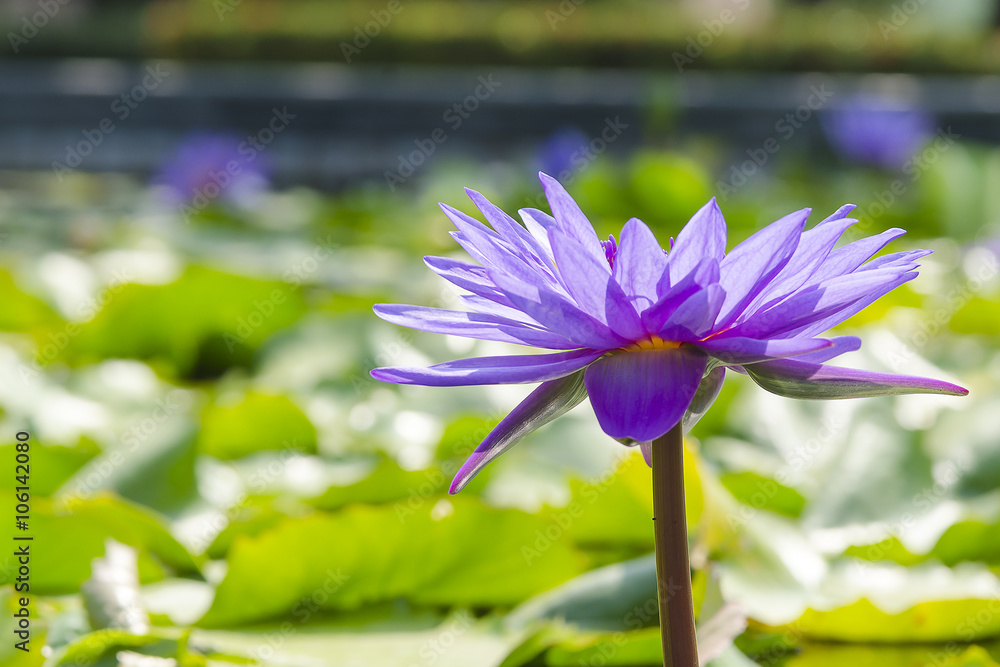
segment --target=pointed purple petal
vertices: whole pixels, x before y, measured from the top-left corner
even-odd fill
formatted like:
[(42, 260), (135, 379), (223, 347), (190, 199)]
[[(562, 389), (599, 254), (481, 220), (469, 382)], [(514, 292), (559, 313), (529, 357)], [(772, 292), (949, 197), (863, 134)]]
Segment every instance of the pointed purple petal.
[(424, 260), (425, 264), (438, 275), (460, 288), (490, 300), (510, 306), (509, 300), (499, 291), (490, 278), (486, 268), (472, 263), (445, 257), (425, 256)]
[(859, 303), (868, 304), (916, 275), (911, 273), (900, 276), (898, 270), (890, 268), (881, 271), (857, 273), (837, 277), (818, 285), (802, 289), (768, 310), (756, 313), (745, 322), (732, 328), (731, 335), (763, 339), (791, 336), (792, 332), (808, 327), (809, 331), (821, 332), (833, 325), (825, 325), (823, 329), (818, 329), (814, 323), (825, 322), (831, 317)]
[(856, 273), (878, 269), (896, 267), (906, 270), (911, 270), (917, 267), (915, 261), (932, 253), (934, 251), (921, 249), (922, 250), (907, 251), (889, 254), (879, 257), (868, 262), (856, 269)]
[(871, 288), (865, 295), (850, 303), (843, 308), (835, 311), (822, 318), (800, 327), (783, 333), (781, 337), (797, 337), (802, 336), (809, 337), (823, 332), (839, 324), (868, 306), (882, 296), (905, 283), (915, 278), (918, 274), (914, 271), (900, 275), (897, 279), (881, 283)]
[(857, 207), (853, 204), (844, 204), (840, 208), (817, 225), (818, 226), (844, 219)]
[(728, 254), (720, 265), (720, 283), (726, 291), (726, 300), (719, 318), (719, 325), (727, 324), (740, 315), (743, 311), (767, 285), (770, 280), (783, 268), (795, 251), (810, 209), (803, 209), (782, 218), (754, 234)]
[(773, 393), (790, 398), (819, 399), (859, 398), (892, 395), (924, 393), (963, 396), (968, 394), (968, 390), (953, 384), (933, 379), (836, 367), (793, 360), (780, 360), (746, 366), (745, 370), (758, 385)]
[(378, 316), (387, 322), (423, 331), (460, 336), (470, 338), (505, 342), (554, 349), (574, 349), (580, 347), (557, 334), (526, 326), (521, 322), (490, 314), (465, 312), (399, 304), (376, 304), (373, 309)]
[(450, 235), (477, 261), (487, 267), (493, 267), (505, 272), (532, 280), (539, 280), (546, 284), (551, 284), (554, 280), (552, 276), (533, 255), (510, 244), (492, 230), (458, 210), (441, 203), (442, 209), (455, 225), (458, 230)]
[(714, 338), (698, 342), (694, 344), (711, 356), (728, 365), (742, 365), (802, 355), (827, 349), (834, 345), (833, 340), (816, 338), (801, 338), (762, 340), (739, 337), (728, 337), (726, 338)]
[(550, 241), (560, 276), (573, 299), (582, 310), (627, 340), (636, 340), (644, 337), (646, 333), (638, 314), (621, 288), (612, 278), (610, 266), (602, 259), (596, 260), (588, 254), (577, 240), (557, 230), (551, 230)]
[[(476, 295), (459, 295), (459, 300), (474, 312), (492, 315), (512, 320), (537, 329), (546, 329), (524, 313), (508, 304), (506, 298), (501, 295), (501, 299), (497, 300)], [(580, 347), (578, 344), (573, 347)]]
[(651, 306), (658, 301), (657, 287), (667, 268), (667, 256), (647, 225), (636, 218), (631, 218), (623, 228), (612, 275), (639, 312)]
[(763, 288), (753, 304), (746, 309), (743, 318), (757, 311), (765, 310), (804, 285), (812, 276), (833, 249), (837, 241), (848, 228), (858, 222), (853, 219), (844, 218), (837, 220), (829, 221), (803, 233), (795, 252), (781, 271)]
[(813, 276), (809, 281), (809, 285), (837, 276), (847, 274), (854, 271), (891, 241), (905, 234), (905, 230), (893, 228), (878, 235), (857, 240), (831, 252), (827, 259), (817, 269)]
[(561, 416), (580, 403), (587, 396), (582, 371), (542, 384), (533, 391), (497, 425), (470, 456), (457, 473), (449, 489), (451, 495), (462, 490), (477, 473), (522, 439), (542, 426)]
[(530, 208), (523, 209), (519, 209), (518, 213), (525, 224), (526, 228), (539, 245), (546, 253), (545, 257), (551, 260), (552, 253), (548, 238), (548, 234), (551, 229), (558, 228), (554, 218), (548, 214), (538, 209)]
[(644, 460), (648, 467), (653, 468), (652, 455), (652, 442), (640, 442), (639, 447)]
[(709, 285), (717, 283), (719, 279), (719, 263), (713, 259), (705, 259), (690, 273), (679, 282), (669, 286), (661, 295), (657, 302), (641, 314), (642, 321), (648, 331), (657, 332), (665, 325), (672, 314), (678, 307), (698, 291), (702, 290)]
[(585, 373), (586, 387), (596, 416), (604, 432), (615, 438), (628, 438), (641, 442), (654, 440), (664, 434), (680, 421), (691, 402), (706, 367), (707, 357), (696, 349), (683, 347), (676, 349), (662, 349), (614, 354), (596, 361), (588, 367)]
[(668, 257), (668, 269), (671, 283), (675, 283), (689, 274), (705, 259), (714, 259), (720, 263), (724, 258), (726, 245), (726, 223), (714, 197), (693, 215), (687, 224), (682, 228), (672, 245)]
[(439, 202), (439, 206), (442, 210), (455, 226), (458, 231), (465, 233), (477, 233), (496, 240), (500, 239), (500, 235), (476, 219), (449, 205)]
[(515, 306), (550, 331), (557, 331), (569, 340), (583, 347), (595, 349), (612, 349), (624, 346), (632, 342), (618, 335), (605, 324), (583, 311), (566, 297), (543, 286), (516, 279), (499, 272), (490, 272), (491, 277), (501, 291)]
[(601, 356), (603, 351), (581, 350), (554, 354), (481, 357), (447, 362), (428, 367), (386, 367), (373, 369), (370, 373), (373, 378), (384, 382), (433, 386), (462, 386), (488, 384), (510, 384), (540, 382), (559, 378), (579, 370)]
[(540, 171), (539, 176), (553, 215), (560, 230), (579, 241), (584, 250), (594, 258), (603, 260), (604, 253), (594, 228), (577, 204), (558, 181)]
[(466, 192), (487, 220), (500, 235), (504, 239), (524, 252), (531, 255), (538, 260), (546, 256), (545, 252), (539, 245), (538, 241), (525, 228), (478, 192), (467, 188)]
[(683, 341), (697, 341), (710, 332), (724, 302), (726, 296), (724, 291), (718, 284), (712, 284), (696, 292), (677, 307), (669, 316), (666, 324), (657, 331), (657, 335), (664, 340)]

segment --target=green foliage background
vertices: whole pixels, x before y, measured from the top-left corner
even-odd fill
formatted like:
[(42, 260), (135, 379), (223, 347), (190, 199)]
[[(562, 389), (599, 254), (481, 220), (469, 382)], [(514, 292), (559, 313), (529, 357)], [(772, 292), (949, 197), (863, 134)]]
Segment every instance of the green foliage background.
[[(649, 474), (639, 455), (604, 437), (586, 405), (534, 435), (485, 471), (457, 498), (444, 492), (458, 465), (526, 391), (524, 387), (440, 389), (380, 385), (366, 374), (376, 364), (419, 364), (511, 348), (410, 332), (380, 322), (370, 311), (377, 301), (450, 304), (455, 295), (422, 267), (421, 255), (455, 253), (437, 200), (474, 212), (461, 187), (474, 186), (510, 212), (538, 199), (529, 167), (440, 160), (391, 197), (378, 182), (332, 196), (296, 187), (270, 193), (253, 212), (215, 206), (190, 222), (155, 204), (142, 182), (76, 173), (60, 184), (42, 175), (0, 188), (0, 211), (8, 235), (0, 249), (0, 401), (7, 442), (0, 449), (0, 516), (13, 516), (13, 433), (24, 428), (32, 434), (33, 642), (48, 648), (27, 658), (0, 643), (3, 665), (107, 665), (121, 652), (174, 659), (184, 665), (625, 665), (658, 664)], [(861, 234), (901, 225), (911, 233), (888, 248), (933, 247), (920, 276), (839, 328), (862, 336), (866, 346), (844, 364), (955, 379), (972, 390), (970, 398), (904, 397), (828, 403), (794, 402), (766, 394), (743, 377), (731, 376), (720, 399), (687, 440), (688, 508), (698, 611), (714, 665), (997, 665), (1000, 658), (1000, 443), (997, 436), (1000, 302), (995, 225), (1000, 213), (983, 165), (996, 163), (997, 150), (962, 142), (942, 154), (883, 216), (871, 217), (872, 204), (897, 176), (787, 152), (773, 169), (720, 203), (730, 224), (730, 246), (782, 214), (809, 204), (817, 221), (848, 200), (860, 204)], [(714, 193), (727, 165), (722, 152), (694, 138), (689, 145), (643, 151), (626, 163), (603, 156), (570, 179), (569, 188), (605, 236), (637, 215), (665, 241)], [(135, 550), (148, 631), (93, 627), (81, 591), (109, 537)], [(14, 559), (0, 555), (0, 599), (13, 609)]]

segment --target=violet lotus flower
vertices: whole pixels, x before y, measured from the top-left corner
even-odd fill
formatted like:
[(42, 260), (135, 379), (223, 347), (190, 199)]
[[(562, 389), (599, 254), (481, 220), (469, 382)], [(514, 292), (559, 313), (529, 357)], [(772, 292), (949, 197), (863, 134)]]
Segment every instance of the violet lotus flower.
[(257, 152), (246, 149), (247, 145), (239, 136), (223, 133), (200, 132), (188, 136), (162, 165), (152, 182), (164, 187), (167, 200), (171, 205), (183, 205), (201, 208), (211, 201), (226, 202), (244, 208), (252, 208), (269, 185), (269, 169), (264, 157)]
[(854, 206), (848, 204), (806, 232), (807, 208), (778, 219), (726, 253), (726, 223), (714, 197), (694, 215), (665, 252), (646, 224), (634, 217), (625, 224), (619, 240), (601, 241), (580, 208), (555, 179), (539, 174), (553, 215), (532, 208), (519, 211), (524, 227), (475, 191), (466, 191), (493, 229), (449, 206), (441, 207), (458, 229), (451, 235), (479, 264), (442, 257), (424, 258), (433, 271), (469, 293), (461, 297), (469, 312), (394, 304), (373, 307), (385, 321), (425, 331), (546, 348), (555, 353), (461, 359), (426, 367), (388, 367), (371, 370), (372, 377), (390, 383), (443, 386), (519, 383), (542, 383), (491, 432), (457, 473), (449, 492), (459, 492), (476, 473), (532, 431), (567, 412), (588, 396), (603, 432), (627, 444), (640, 444), (649, 462), (649, 444), (682, 421), (686, 428), (706, 411), (718, 393), (727, 369), (745, 373), (767, 391), (791, 398), (830, 399), (914, 393), (965, 395), (966, 389), (937, 380), (828, 366), (824, 362), (861, 345), (855, 336), (817, 337), (916, 275), (916, 261), (930, 250), (901, 251), (867, 261), (904, 230), (894, 229), (835, 248), (838, 239), (856, 220), (846, 217)]
[(845, 159), (855, 162), (877, 166), (889, 170), (898, 170), (926, 144), (934, 132), (934, 119), (929, 113), (920, 108), (882, 97), (867, 95), (858, 95), (821, 114), (821, 124), (832, 148)]
[(542, 172), (556, 175), (564, 180), (578, 171), (587, 163), (588, 138), (580, 130), (573, 128), (564, 128), (554, 133), (547, 138), (538, 146), (535, 157), (535, 161)]

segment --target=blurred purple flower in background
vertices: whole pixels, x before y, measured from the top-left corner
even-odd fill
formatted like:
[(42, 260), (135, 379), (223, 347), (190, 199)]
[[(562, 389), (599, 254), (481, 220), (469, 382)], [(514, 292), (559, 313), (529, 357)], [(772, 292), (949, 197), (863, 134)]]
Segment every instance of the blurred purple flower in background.
[(821, 114), (821, 124), (832, 149), (842, 157), (850, 161), (877, 166), (889, 170), (899, 170), (916, 152), (920, 150), (934, 132), (935, 120), (931, 114), (918, 106), (909, 104), (902, 100), (869, 94), (855, 96)]
[(247, 208), (253, 207), (269, 184), (269, 169), (262, 155), (237, 135), (204, 132), (191, 135), (183, 141), (165, 162), (153, 179), (153, 183), (163, 187), (165, 196), (170, 205), (181, 207), (184, 211), (201, 210), (213, 203), (224, 202)]
[(534, 160), (537, 171), (553, 175), (560, 180), (565, 181), (583, 166), (586, 162), (587, 148), (589, 140), (581, 131), (575, 128), (564, 128), (553, 133), (538, 146)]

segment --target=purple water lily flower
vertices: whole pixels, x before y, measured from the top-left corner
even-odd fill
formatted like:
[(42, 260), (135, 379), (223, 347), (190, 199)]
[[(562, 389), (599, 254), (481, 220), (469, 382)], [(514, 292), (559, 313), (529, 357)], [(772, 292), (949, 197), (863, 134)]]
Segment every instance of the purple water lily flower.
[(226, 202), (247, 208), (252, 207), (269, 184), (269, 170), (264, 158), (255, 151), (240, 150), (241, 146), (246, 147), (246, 143), (239, 136), (222, 133), (200, 132), (187, 137), (162, 165), (153, 182), (164, 187), (169, 204), (200, 209), (212, 202)]
[(541, 143), (536, 151), (535, 160), (540, 171), (555, 175), (559, 178), (565, 180), (586, 165), (589, 139), (579, 130), (574, 128), (565, 128), (554, 133)]
[(424, 368), (385, 367), (373, 370), (370, 375), (385, 382), (438, 386), (541, 382), (539, 386), (494, 429), (457, 473), (449, 491), (459, 492), (477, 472), (533, 430), (570, 410), (588, 396), (603, 431), (626, 444), (641, 444), (648, 461), (649, 445), (683, 420), (686, 427), (704, 413), (718, 394), (727, 368), (748, 374), (764, 389), (789, 398), (830, 399), (910, 393), (967, 394), (964, 388), (937, 380), (832, 367), (822, 363), (861, 344), (855, 336), (816, 337), (916, 275), (917, 260), (931, 251), (898, 252), (867, 261), (904, 230), (894, 229), (834, 249), (839, 238), (856, 220), (846, 217), (854, 206), (846, 205), (810, 230), (803, 231), (810, 208), (791, 213), (761, 230), (726, 254), (726, 223), (714, 197), (691, 218), (666, 253), (647, 226), (635, 217), (625, 224), (619, 240), (600, 241), (588, 219), (556, 179), (539, 174), (553, 215), (534, 209), (521, 209), (524, 227), (473, 190), (467, 192), (493, 229), (447, 205), (441, 207), (458, 229), (451, 235), (479, 264), (441, 257), (425, 257), (426, 265), (468, 293), (462, 297), (469, 312), (396, 304), (375, 306), (374, 311), (385, 321), (426, 331), (547, 348), (556, 353), (461, 359)]
[(832, 148), (845, 159), (890, 170), (898, 170), (923, 147), (934, 132), (934, 118), (921, 108), (882, 97), (867, 95), (858, 95), (822, 114), (820, 122)]

